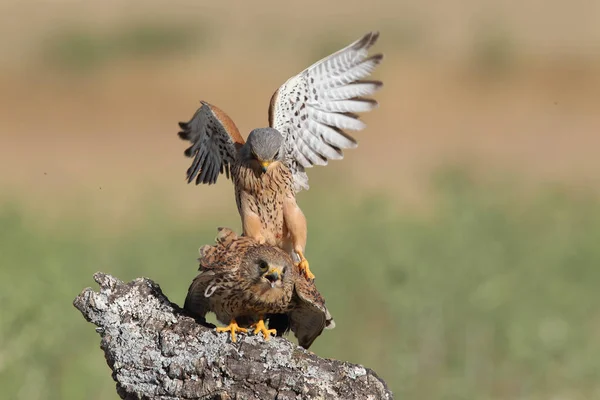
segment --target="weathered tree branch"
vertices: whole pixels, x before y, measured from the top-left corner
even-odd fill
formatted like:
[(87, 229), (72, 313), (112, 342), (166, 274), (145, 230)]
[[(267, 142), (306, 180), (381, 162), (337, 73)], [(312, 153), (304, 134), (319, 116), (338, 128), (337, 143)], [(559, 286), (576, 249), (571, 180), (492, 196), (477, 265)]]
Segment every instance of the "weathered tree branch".
[(334, 360), (323, 359), (283, 338), (273, 338), (267, 343), (259, 336), (240, 335), (237, 343), (231, 343), (227, 334), (217, 334), (214, 330), (199, 324), (163, 294), (159, 286), (149, 279), (139, 278), (126, 284), (107, 274), (97, 273), (93, 277), (100, 286), (100, 293), (87, 288), (74, 300), (74, 304), (88, 321), (98, 326), (97, 331), (101, 336), (101, 345), (116, 382), (118, 394), (124, 399), (363, 399), (393, 399), (385, 383), (373, 371), (361, 366)]

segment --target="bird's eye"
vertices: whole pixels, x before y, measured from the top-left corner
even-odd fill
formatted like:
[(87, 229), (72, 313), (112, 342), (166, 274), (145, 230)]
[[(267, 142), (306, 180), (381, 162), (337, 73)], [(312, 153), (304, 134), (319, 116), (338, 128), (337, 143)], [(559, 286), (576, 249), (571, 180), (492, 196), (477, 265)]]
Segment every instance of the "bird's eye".
[(278, 159), (279, 157), (280, 151), (277, 151), (274, 156), (273, 159)]
[(267, 262), (263, 260), (260, 260), (258, 264), (260, 271), (264, 273), (265, 272), (267, 271), (269, 267)]

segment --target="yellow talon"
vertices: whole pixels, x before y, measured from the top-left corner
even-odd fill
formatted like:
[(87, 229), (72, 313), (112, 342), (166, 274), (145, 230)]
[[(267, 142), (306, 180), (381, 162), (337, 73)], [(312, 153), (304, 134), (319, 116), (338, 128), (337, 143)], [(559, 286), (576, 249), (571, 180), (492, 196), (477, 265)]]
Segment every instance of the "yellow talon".
[(303, 273), (307, 279), (312, 280), (316, 277), (315, 276), (310, 270), (308, 261), (307, 261), (302, 252), (297, 252), (300, 258), (300, 263), (299, 261), (298, 267), (301, 273)]
[(274, 329), (267, 329), (264, 323), (263, 317), (262, 319), (261, 317), (257, 323), (251, 326), (255, 328), (254, 333), (255, 334), (262, 333), (265, 339), (265, 341), (269, 341), (271, 334), (276, 335), (277, 331)]
[(236, 342), (236, 338), (235, 331), (240, 332), (247, 333), (248, 329), (239, 327), (234, 319), (232, 319), (230, 323), (227, 327), (217, 327), (216, 330), (218, 332), (230, 332), (231, 334), (232, 342)]

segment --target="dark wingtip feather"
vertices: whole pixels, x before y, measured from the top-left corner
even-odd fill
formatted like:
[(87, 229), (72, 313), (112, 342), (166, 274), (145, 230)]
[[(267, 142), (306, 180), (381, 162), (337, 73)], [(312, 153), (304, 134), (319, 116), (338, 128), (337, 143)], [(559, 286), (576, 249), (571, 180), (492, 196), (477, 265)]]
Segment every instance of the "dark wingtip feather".
[(374, 61), (376, 65), (380, 64), (384, 57), (383, 53), (378, 53), (366, 59), (365, 61), (370, 61), (370, 60)]
[(201, 171), (202, 165), (201, 166), (202, 159), (201, 161), (201, 156), (198, 151), (197, 152), (196, 150), (194, 159), (191, 165), (187, 170), (188, 183), (191, 183), (198, 174), (199, 171)]
[(379, 31), (374, 31), (366, 34), (360, 39), (356, 42), (355, 48), (358, 49), (367, 49), (374, 45), (378, 39), (379, 37)]
[(329, 146), (330, 147), (336, 151), (339, 155), (343, 157), (343, 150), (340, 148), (334, 145), (330, 144), (328, 144)]
[(371, 46), (376, 43), (380, 35), (380, 32), (378, 31), (375, 31), (371, 32), (371, 39), (369, 43), (369, 46)]
[(352, 101), (366, 102), (368, 103), (376, 105), (378, 102), (374, 99), (363, 97), (354, 97), (349, 99)]
[(196, 176), (196, 172), (194, 171), (194, 167), (192, 164), (192, 166), (188, 168), (185, 174), (187, 182), (190, 183), (193, 181), (195, 176)]
[(363, 97), (354, 97), (349, 100), (354, 101), (356, 101), (368, 103), (372, 105), (374, 109), (375, 108), (379, 106), (379, 105), (378, 101), (374, 99)]
[(342, 112), (344, 113), (339, 113), (341, 114), (354, 119), (359, 119), (360, 117), (360, 115), (352, 112)]
[(178, 132), (178, 136), (183, 140), (191, 140), (191, 134), (190, 127), (189, 125), (191, 121), (189, 122), (179, 122), (178, 124), (181, 130)]
[(185, 156), (190, 158), (195, 156), (194, 146), (192, 146), (188, 148), (184, 151), (184, 154)]
[(372, 31), (368, 36), (368, 40), (366, 44), (366, 48), (370, 48), (372, 46), (376, 43), (378, 39), (380, 34), (379, 31)]
[(375, 91), (380, 90), (383, 85), (383, 82), (378, 80), (359, 80), (350, 84), (350, 85), (357, 84), (371, 84), (375, 85)]
[(334, 126), (330, 126), (330, 128), (334, 130), (339, 134), (356, 145), (358, 144), (357, 140), (352, 136), (350, 135), (340, 128)]
[(206, 183), (205, 180), (206, 172), (206, 168), (201, 168), (200, 170), (199, 168), (198, 174), (196, 178), (196, 184)]

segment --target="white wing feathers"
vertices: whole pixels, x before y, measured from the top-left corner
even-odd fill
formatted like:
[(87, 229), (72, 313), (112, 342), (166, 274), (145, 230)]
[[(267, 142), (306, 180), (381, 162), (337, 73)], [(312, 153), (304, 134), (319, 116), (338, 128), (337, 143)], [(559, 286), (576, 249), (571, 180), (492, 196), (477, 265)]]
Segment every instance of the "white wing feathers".
[(357, 131), (365, 128), (365, 124), (354, 113), (370, 111), (377, 106), (377, 101), (362, 97), (372, 95), (382, 86), (382, 82), (361, 80), (370, 75), (383, 58), (381, 53), (368, 58), (368, 50), (376, 41), (380, 34), (372, 32), (346, 47), (314, 64), (282, 85), (273, 95), (269, 111), (269, 124), (285, 136), (287, 162), (293, 173), (296, 191), (308, 188), (308, 179), (303, 169), (316, 165), (326, 165), (329, 159), (343, 159), (342, 149), (357, 147), (357, 143), (354, 138), (347, 134), (342, 130), (352, 130)]

